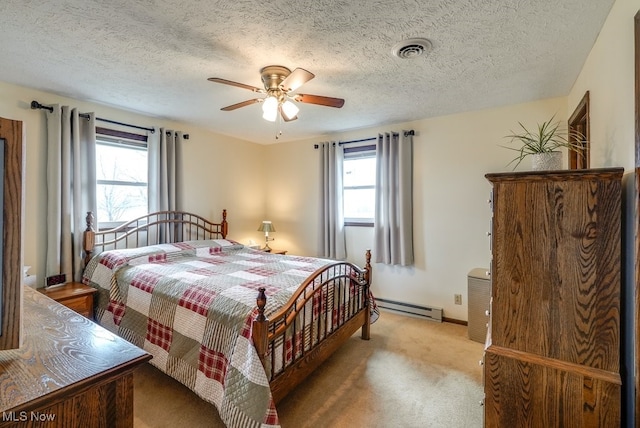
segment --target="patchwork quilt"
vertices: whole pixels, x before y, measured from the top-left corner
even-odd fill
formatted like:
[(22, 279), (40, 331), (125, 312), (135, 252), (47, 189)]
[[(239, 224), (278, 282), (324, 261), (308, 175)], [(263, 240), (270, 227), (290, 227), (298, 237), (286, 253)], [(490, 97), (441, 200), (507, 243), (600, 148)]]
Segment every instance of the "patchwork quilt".
[(251, 340), (251, 323), (257, 314), (256, 299), (259, 287), (266, 287), (267, 302), (266, 315), (276, 312), (310, 274), (333, 261), (324, 259), (275, 255), (247, 248), (231, 240), (210, 240), (158, 245), (135, 249), (106, 251), (94, 257), (86, 267), (82, 282), (97, 288), (96, 320), (102, 325), (153, 355), (151, 363), (188, 387), (201, 397), (216, 406), (224, 423), (231, 427), (270, 427), (280, 425), (264, 369)]

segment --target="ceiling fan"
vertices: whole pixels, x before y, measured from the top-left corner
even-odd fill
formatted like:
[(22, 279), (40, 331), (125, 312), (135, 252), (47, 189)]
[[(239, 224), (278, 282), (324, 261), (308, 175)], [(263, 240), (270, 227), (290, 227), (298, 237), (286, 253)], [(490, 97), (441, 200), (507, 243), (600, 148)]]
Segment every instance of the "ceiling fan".
[(274, 122), (279, 114), (287, 122), (297, 119), (298, 109), (294, 102), (299, 102), (339, 108), (344, 105), (344, 99), (316, 95), (292, 93), (305, 83), (314, 78), (314, 74), (301, 68), (297, 68), (292, 71), (286, 67), (277, 65), (271, 65), (260, 69), (261, 79), (265, 88), (257, 87), (215, 77), (208, 78), (209, 81), (238, 87), (250, 90), (256, 93), (266, 94), (265, 98), (256, 98), (220, 108), (224, 111), (230, 111), (256, 103), (263, 103), (263, 119)]

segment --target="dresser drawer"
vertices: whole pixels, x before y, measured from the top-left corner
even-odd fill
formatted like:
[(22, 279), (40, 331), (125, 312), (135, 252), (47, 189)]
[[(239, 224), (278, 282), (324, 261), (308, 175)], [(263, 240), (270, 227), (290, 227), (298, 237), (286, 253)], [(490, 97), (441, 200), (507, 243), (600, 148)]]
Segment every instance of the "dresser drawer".
[(90, 295), (82, 296), (65, 299), (58, 301), (60, 303), (84, 316), (90, 318), (92, 317), (93, 307), (93, 294)]
[(86, 317), (92, 319), (93, 317), (93, 294), (98, 290), (80, 283), (69, 283), (59, 288), (48, 289), (39, 289), (39, 291), (61, 304)]

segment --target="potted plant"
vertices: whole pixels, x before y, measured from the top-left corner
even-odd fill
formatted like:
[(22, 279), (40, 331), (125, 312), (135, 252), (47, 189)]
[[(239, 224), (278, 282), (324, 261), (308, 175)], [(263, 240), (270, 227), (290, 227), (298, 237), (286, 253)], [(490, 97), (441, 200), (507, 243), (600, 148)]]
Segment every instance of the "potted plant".
[(533, 170), (543, 170), (562, 169), (562, 153), (560, 149), (564, 148), (575, 151), (582, 155), (583, 142), (586, 138), (581, 133), (573, 130), (566, 130), (560, 126), (560, 122), (553, 122), (555, 115), (548, 120), (537, 125), (537, 130), (533, 131), (528, 130), (521, 122), (518, 122), (521, 129), (519, 133), (512, 131), (510, 135), (505, 136), (505, 138), (510, 138), (510, 143), (519, 142), (521, 147), (517, 147), (501, 146), (518, 152), (517, 156), (506, 165), (510, 165), (515, 162), (514, 170), (527, 156), (531, 156)]

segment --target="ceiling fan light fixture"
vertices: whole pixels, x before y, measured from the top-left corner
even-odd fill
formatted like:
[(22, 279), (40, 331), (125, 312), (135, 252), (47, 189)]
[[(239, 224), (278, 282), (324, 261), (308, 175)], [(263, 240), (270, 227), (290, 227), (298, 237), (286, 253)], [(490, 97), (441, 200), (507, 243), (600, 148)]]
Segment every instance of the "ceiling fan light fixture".
[(263, 112), (263, 119), (271, 122), (275, 122), (278, 112), (278, 101), (276, 97), (272, 96), (268, 96), (264, 101), (262, 106)]
[(286, 118), (286, 119), (291, 120), (296, 117), (299, 111), (299, 109), (292, 101), (288, 100), (286, 100), (282, 105), (282, 111)]

